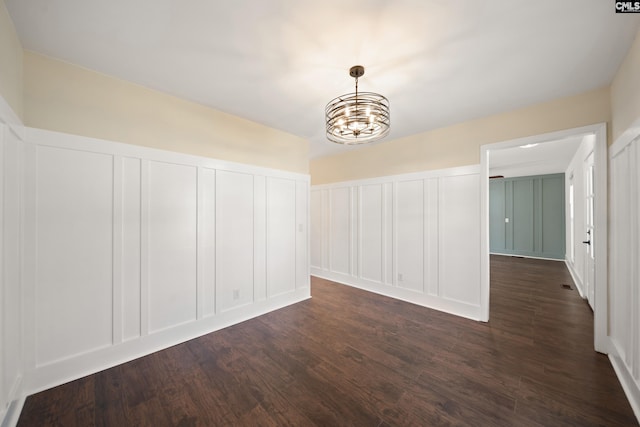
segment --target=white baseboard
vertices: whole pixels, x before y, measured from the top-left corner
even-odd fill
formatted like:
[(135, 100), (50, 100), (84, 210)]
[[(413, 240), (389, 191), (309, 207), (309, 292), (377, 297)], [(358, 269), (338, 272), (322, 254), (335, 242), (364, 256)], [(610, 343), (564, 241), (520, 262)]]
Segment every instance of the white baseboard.
[(493, 252), (491, 252), (490, 255), (504, 256), (511, 257), (519, 258), (536, 259), (552, 261), (564, 261), (563, 259), (553, 258), (538, 257), (532, 256), (523, 255), (515, 254), (508, 254)]
[(311, 270), (311, 275), (317, 277), (385, 296), (439, 311), (476, 321), (480, 321), (481, 317), (481, 309), (479, 305), (474, 305), (441, 297), (404, 289), (394, 286), (369, 282), (365, 283), (357, 278), (322, 270), (312, 267)]
[(580, 295), (583, 299), (586, 299), (587, 297), (583, 289), (583, 284), (573, 267), (566, 259), (565, 263), (574, 283)]
[(639, 423), (640, 423), (640, 385), (635, 380), (622, 359), (612, 352), (609, 356), (610, 361), (628, 399), (634, 413)]
[(310, 298), (310, 288), (306, 287), (245, 306), (226, 312), (181, 325), (119, 344), (37, 367), (33, 370), (25, 373), (22, 388), (24, 395), (30, 395), (130, 361), (190, 340), (225, 328)]
[(0, 421), (0, 427), (15, 427), (17, 424), (23, 407), (26, 399), (25, 397), (21, 397), (21, 398), (11, 401), (4, 415)]

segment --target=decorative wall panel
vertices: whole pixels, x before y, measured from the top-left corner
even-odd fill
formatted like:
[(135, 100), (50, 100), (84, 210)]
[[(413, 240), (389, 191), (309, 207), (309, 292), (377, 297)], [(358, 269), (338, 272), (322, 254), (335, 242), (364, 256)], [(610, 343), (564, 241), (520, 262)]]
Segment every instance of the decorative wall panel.
[(640, 242), (640, 136), (626, 144), (617, 144), (610, 148), (611, 158), (610, 211), (610, 242), (609, 316), (608, 323), (611, 343), (610, 356), (619, 378), (636, 413), (640, 412)]
[(346, 187), (344, 188), (334, 188), (329, 191), (330, 197), (329, 212), (330, 210), (329, 222), (330, 232), (328, 237), (329, 245), (329, 261), (331, 270), (342, 274), (351, 275), (351, 218), (352, 212), (350, 188)]
[(480, 306), (480, 287), (468, 285), (477, 283), (480, 266), (480, 229), (477, 218), (472, 214), (480, 211), (480, 189), (478, 177), (473, 175), (464, 176), (447, 177), (441, 178), (441, 185), (439, 209), (440, 226), (439, 231), (440, 236), (439, 255), (440, 283), (445, 284), (441, 289), (441, 295), (447, 299)]
[(497, 179), (490, 180), (490, 251), (494, 253), (556, 259), (565, 259), (565, 183), (564, 174), (545, 175)]
[(149, 332), (160, 330), (196, 319), (196, 300), (197, 192), (197, 169), (191, 166), (152, 161), (148, 163), (147, 174), (147, 197), (148, 211), (146, 219), (148, 247), (147, 254), (147, 281)]
[[(23, 348), (24, 392), (32, 393), (193, 338), (310, 297), (308, 263), (309, 176), (28, 128), (24, 144), (24, 268), (22, 275), (24, 306)], [(14, 356), (4, 357), (4, 365)], [(5, 231), (4, 239), (14, 238)]]
[(198, 305), (198, 318), (210, 316), (215, 314), (216, 300), (216, 264), (215, 260), (216, 254), (215, 214), (216, 204), (216, 169), (199, 168), (198, 173), (198, 261), (197, 269), (198, 273), (197, 281), (198, 285)]
[(424, 180), (412, 180), (410, 181), (400, 181), (396, 183), (394, 220), (394, 226), (396, 233), (395, 269), (396, 273), (394, 283), (398, 287), (420, 292), (424, 292), (424, 242), (425, 238), (424, 227)]
[(22, 209), (23, 139), (23, 128), (17, 124), (20, 120), (13, 113), (2, 97), (0, 97), (0, 269), (0, 423), (10, 419), (17, 420), (20, 408), (18, 403), (22, 393), (23, 363), (24, 356), (22, 352), (23, 337), (22, 335), (23, 319), (21, 283), (21, 239)]
[(362, 279), (380, 284), (383, 283), (383, 243), (383, 187), (380, 183), (373, 185), (364, 185), (359, 188), (360, 194), (360, 203), (359, 207), (360, 215), (359, 244), (360, 262), (359, 269)]
[(253, 301), (254, 253), (253, 245), (254, 227), (254, 177), (249, 174), (226, 171), (217, 172), (216, 187), (216, 291), (217, 311), (227, 311), (237, 306), (249, 304)]
[[(311, 188), (312, 257), (311, 273), (317, 276), (474, 319), (480, 319), (480, 201), (479, 168), (474, 166), (317, 186)], [(332, 263), (322, 262), (327, 256)]]
[(310, 194), (310, 211), (311, 215), (310, 230), (310, 241), (319, 243), (312, 243), (310, 249), (310, 264), (312, 268), (321, 269), (323, 265), (323, 257), (322, 253), (323, 247), (321, 243), (324, 237), (322, 222), (326, 216), (321, 212), (324, 207), (322, 200), (323, 193), (319, 191), (315, 191)]
[(296, 236), (297, 232), (296, 213), (296, 183), (292, 180), (273, 178), (268, 178), (268, 185), (267, 226), (268, 245), (267, 250), (267, 289), (269, 297), (294, 291), (296, 279)]
[(140, 159), (130, 158), (119, 158), (122, 163), (121, 181), (119, 186), (122, 195), (121, 212), (121, 220), (119, 226), (115, 231), (114, 237), (120, 235), (119, 244), (114, 251), (114, 255), (120, 250), (120, 256), (114, 256), (114, 261), (121, 260), (120, 271), (120, 281), (122, 308), (122, 340), (125, 341), (137, 338), (141, 335), (141, 284), (140, 280), (141, 274), (141, 246), (140, 242), (141, 226), (141, 187), (140, 183), (141, 165)]
[(58, 360), (112, 345), (112, 313), (113, 197), (113, 155), (47, 146), (37, 146), (35, 162), (37, 166), (36, 189), (36, 264), (35, 311), (37, 315), (35, 336), (36, 340), (36, 366), (45, 365)]

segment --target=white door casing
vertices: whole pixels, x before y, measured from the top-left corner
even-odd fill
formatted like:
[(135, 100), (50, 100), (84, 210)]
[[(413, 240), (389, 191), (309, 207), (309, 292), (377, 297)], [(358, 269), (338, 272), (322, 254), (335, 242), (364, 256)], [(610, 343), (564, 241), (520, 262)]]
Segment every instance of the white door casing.
[(594, 155), (592, 151), (585, 159), (583, 168), (585, 188), (584, 198), (585, 210), (584, 208), (585, 222), (585, 236), (583, 242), (587, 246), (584, 252), (583, 275), (583, 283), (587, 300), (592, 309), (594, 308), (595, 290), (595, 244), (594, 240), (595, 232), (594, 209), (595, 205), (594, 176)]

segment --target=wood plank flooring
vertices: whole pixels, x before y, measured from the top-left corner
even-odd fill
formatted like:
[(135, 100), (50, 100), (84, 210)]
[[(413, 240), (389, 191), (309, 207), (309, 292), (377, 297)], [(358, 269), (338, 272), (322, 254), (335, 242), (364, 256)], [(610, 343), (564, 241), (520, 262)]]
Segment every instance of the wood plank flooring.
[(29, 397), (20, 416), (19, 426), (369, 426), (428, 426), (451, 425), (495, 426), (628, 426), (638, 424), (606, 356), (593, 352), (593, 315), (576, 290), (563, 289), (562, 284), (573, 284), (562, 262), (499, 257), (491, 257), (491, 321), (486, 325), (319, 279), (312, 278), (312, 299)]

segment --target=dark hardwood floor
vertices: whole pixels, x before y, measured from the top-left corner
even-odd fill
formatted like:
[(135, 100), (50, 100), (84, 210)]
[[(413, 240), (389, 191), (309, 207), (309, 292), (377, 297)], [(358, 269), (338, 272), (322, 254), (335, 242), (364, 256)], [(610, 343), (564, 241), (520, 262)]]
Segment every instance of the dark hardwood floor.
[(492, 256), (491, 273), (491, 321), (486, 325), (319, 279), (312, 279), (312, 299), (29, 397), (19, 420), (19, 426), (233, 426), (237, 425), (292, 426), (435, 426), (439, 425), (512, 426), (628, 426), (638, 424), (606, 356), (593, 352), (593, 315), (576, 290), (563, 289), (562, 284), (573, 284), (564, 264), (559, 262)]

